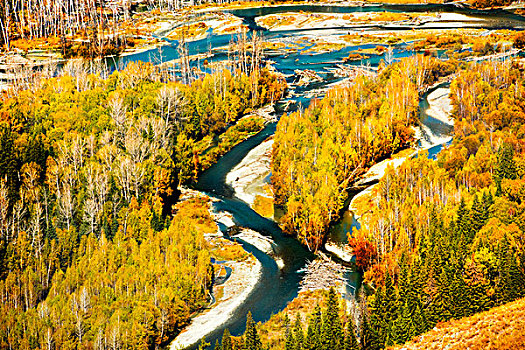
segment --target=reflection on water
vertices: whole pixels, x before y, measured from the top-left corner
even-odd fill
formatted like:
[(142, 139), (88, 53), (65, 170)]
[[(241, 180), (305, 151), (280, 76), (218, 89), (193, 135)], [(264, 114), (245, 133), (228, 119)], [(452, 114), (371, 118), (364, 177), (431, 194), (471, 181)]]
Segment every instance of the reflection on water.
[(348, 235), (352, 233), (353, 228), (360, 229), (361, 227), (360, 223), (356, 220), (353, 214), (350, 210), (346, 210), (343, 214), (340, 221), (337, 224), (333, 225), (330, 231), (330, 241), (336, 242), (344, 244), (348, 243)]

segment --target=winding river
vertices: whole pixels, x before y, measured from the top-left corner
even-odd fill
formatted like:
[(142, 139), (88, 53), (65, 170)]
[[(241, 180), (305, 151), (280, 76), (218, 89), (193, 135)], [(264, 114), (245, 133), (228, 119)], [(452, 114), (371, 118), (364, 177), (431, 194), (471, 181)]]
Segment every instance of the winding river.
[[(305, 265), (307, 260), (314, 259), (313, 255), (294, 239), (283, 234), (277, 223), (262, 217), (255, 212), (244, 202), (234, 197), (232, 189), (225, 183), (226, 175), (254, 148), (275, 132), (276, 123), (267, 124), (261, 132), (238, 145), (220, 159), (216, 164), (201, 175), (196, 188), (218, 199), (214, 205), (216, 210), (231, 212), (237, 225), (250, 228), (272, 238), (279, 248), (279, 254), (285, 264), (281, 270), (273, 259), (250, 244), (242, 242), (244, 248), (255, 256), (262, 263), (262, 274), (254, 290), (237, 310), (227, 323), (212, 331), (205, 339), (212, 344), (221, 337), (224, 329), (228, 328), (233, 335), (240, 335), (244, 330), (247, 311), (251, 311), (255, 322), (268, 320), (272, 314), (279, 312), (297, 295), (302, 275), (300, 271)], [(451, 12), (477, 17), (477, 21), (467, 24), (471, 27), (491, 29), (510, 28), (524, 28), (525, 21), (522, 17), (501, 10), (494, 12), (481, 11), (463, 8), (452, 4), (444, 5), (391, 5), (356, 7), (309, 5), (286, 5), (254, 8), (228, 11), (237, 16), (241, 17), (251, 30), (258, 30), (266, 40), (277, 40), (306, 35), (343, 35), (360, 28), (324, 28), (313, 31), (304, 29), (281, 31), (266, 31), (257, 26), (255, 18), (263, 15), (297, 11), (333, 13), (368, 12), (386, 11), (391, 12), (423, 12), (428, 11)], [(349, 53), (360, 48), (373, 48), (377, 44), (370, 44), (349, 46), (337, 51), (307, 55), (302, 52), (312, 45), (305, 44), (303, 48), (294, 52), (268, 54), (267, 58), (273, 61), (276, 70), (286, 75), (288, 83), (292, 84), (295, 79), (293, 75), (296, 69), (311, 69), (323, 78), (323, 82), (309, 85), (305, 87), (293, 86), (294, 100), (305, 106), (309, 104), (314, 92), (340, 80), (331, 73), (330, 68), (336, 68)], [(187, 43), (190, 55), (205, 53), (212, 49), (212, 55), (208, 61), (219, 61), (227, 59), (227, 52), (225, 48), (232, 39), (232, 35), (216, 35), (210, 32), (207, 38)], [(350, 212), (346, 212), (339, 224), (333, 227), (332, 236), (341, 241), (346, 240), (346, 234), (356, 222)], [(437, 133), (447, 132), (439, 122), (424, 113), (426, 100), (422, 98), (420, 121), (430, 130)], [(119, 60), (124, 64), (130, 61), (153, 61), (158, 54), (158, 50), (153, 50), (123, 57)], [(161, 49), (163, 61), (178, 59), (177, 41)], [(412, 30), (413, 28), (394, 26), (361, 26), (360, 31), (395, 30)], [(393, 57), (398, 58), (413, 55), (406, 43), (394, 46)], [(383, 57), (371, 54), (369, 59), (351, 64), (377, 66)], [(360, 276), (354, 273), (348, 276), (350, 294), (360, 283)], [(448, 22), (441, 25), (447, 28), (462, 28), (466, 24), (462, 22)], [(443, 145), (439, 145), (429, 150), (429, 155), (434, 157)]]

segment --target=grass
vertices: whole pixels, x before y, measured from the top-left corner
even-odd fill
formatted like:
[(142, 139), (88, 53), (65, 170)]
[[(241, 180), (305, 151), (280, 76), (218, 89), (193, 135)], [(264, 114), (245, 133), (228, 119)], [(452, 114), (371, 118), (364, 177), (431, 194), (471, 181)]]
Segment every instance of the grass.
[(244, 249), (240, 244), (222, 239), (221, 240), (221, 246), (211, 250), (211, 254), (218, 260), (235, 261), (244, 261), (248, 259), (250, 255)]
[(183, 25), (177, 28), (171, 32), (168, 36), (168, 38), (173, 39), (179, 40), (183, 38), (190, 39), (197, 39), (202, 37), (206, 35), (206, 31), (210, 28), (203, 22), (196, 22), (198, 23), (193, 23), (189, 25)]
[(312, 54), (316, 53), (337, 51), (340, 50), (346, 46), (345, 44), (338, 43), (320, 42), (318, 43), (317, 43), (312, 47), (307, 50), (306, 50), (301, 53), (308, 54)]
[(447, 349), (451, 350), (456, 349), (499, 349), (497, 350), (525, 349), (525, 298), (524, 298), (469, 317), (438, 324), (434, 329), (422, 335), (415, 338), (410, 342), (390, 349), (404, 349), (408, 350), (419, 349)]

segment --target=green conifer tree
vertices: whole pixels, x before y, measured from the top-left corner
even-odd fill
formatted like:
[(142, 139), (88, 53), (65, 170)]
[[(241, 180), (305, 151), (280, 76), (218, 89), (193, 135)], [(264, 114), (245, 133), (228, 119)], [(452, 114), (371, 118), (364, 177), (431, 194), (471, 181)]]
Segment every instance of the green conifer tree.
[(223, 333), (221, 344), (222, 349), (220, 350), (233, 350), (232, 342), (230, 333), (228, 329), (226, 328)]
[(210, 343), (206, 342), (205, 336), (204, 338), (202, 338), (198, 348), (200, 350), (205, 350), (208, 346), (212, 345)]
[(385, 293), (384, 295), (382, 309), (384, 329), (383, 330), (386, 345), (393, 345), (394, 341), (392, 337), (392, 328), (395, 321), (398, 317), (398, 301), (397, 294), (394, 288), (392, 279), (390, 274), (388, 270), (387, 270), (385, 278)]
[(327, 306), (323, 316), (322, 333), (322, 343), (324, 349), (337, 350), (341, 350), (342, 348), (343, 334), (341, 321), (339, 317), (339, 301), (336, 293), (333, 287), (328, 292)]
[(350, 316), (348, 319), (346, 326), (345, 340), (344, 345), (344, 350), (359, 350), (360, 348), (359, 344), (356, 337), (355, 328), (354, 322), (352, 317)]
[(304, 334), (299, 314), (297, 314), (293, 330), (294, 341), (294, 345), (293, 349), (296, 350), (303, 350), (304, 344)]
[(383, 348), (384, 344), (379, 341), (376, 331), (372, 327), (369, 321), (369, 318), (365, 315), (363, 319), (361, 330), (361, 339), (360, 337), (361, 348), (364, 350), (378, 350)]
[(483, 202), (479, 202), (477, 194), (476, 196), (475, 194), (473, 203), (471, 209), (471, 216), (472, 228), (474, 235), (483, 227), (486, 221), (485, 218), (485, 210)]
[(289, 327), (287, 327), (285, 333), (285, 350), (294, 350), (295, 340), (292, 332)]
[(262, 350), (262, 344), (256, 328), (255, 322), (254, 322), (252, 317), (251, 312), (248, 312), (246, 326), (246, 330), (244, 334), (245, 340), (245, 350)]
[(508, 144), (505, 144), (499, 148), (497, 158), (497, 165), (495, 174), (494, 179), (497, 187), (496, 196), (502, 196), (502, 189), (501, 184), (503, 179), (517, 179), (517, 168), (514, 159), (513, 160), (514, 152), (512, 146)]
[(317, 303), (313, 313), (310, 318), (307, 334), (307, 342), (309, 343), (308, 350), (321, 350), (322, 348), (321, 334), (322, 322), (322, 316), (320, 307)]
[(473, 234), (470, 211), (466, 206), (464, 199), (462, 198), (459, 206), (457, 212), (456, 230), (455, 237), (457, 237), (456, 241), (458, 246), (456, 251), (462, 254), (459, 256), (462, 256), (466, 253), (468, 244), (472, 241), (474, 235)]

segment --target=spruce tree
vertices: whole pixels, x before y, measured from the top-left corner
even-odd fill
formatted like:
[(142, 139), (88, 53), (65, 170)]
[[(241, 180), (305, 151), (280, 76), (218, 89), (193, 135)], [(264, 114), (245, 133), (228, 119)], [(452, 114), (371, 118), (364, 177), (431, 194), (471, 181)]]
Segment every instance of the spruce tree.
[(471, 307), (470, 302), (471, 301), (470, 296), (466, 293), (468, 292), (468, 288), (465, 282), (462, 277), (463, 268), (459, 266), (456, 266), (451, 274), (450, 289), (450, 295), (452, 299), (450, 304), (451, 306), (452, 317), (457, 318), (461, 318), (470, 315), (470, 311)]
[(413, 321), (413, 314), (410, 310), (407, 300), (402, 305), (401, 310), (398, 317), (395, 321), (392, 327), (391, 333), (391, 344), (402, 344), (409, 340), (413, 336), (416, 331)]
[(342, 350), (342, 345), (343, 336), (342, 325), (339, 316), (339, 301), (335, 291), (333, 287), (331, 287), (328, 293), (327, 307), (323, 316), (322, 333), (322, 343), (324, 349), (337, 350)]
[(309, 322), (307, 329), (307, 331), (304, 343), (304, 349), (307, 350), (313, 350), (314, 348), (313, 338), (314, 336), (313, 328)]
[(299, 314), (297, 314), (293, 330), (294, 342), (293, 350), (303, 350), (304, 344), (304, 334)]
[(514, 150), (511, 144), (504, 144), (500, 149), (498, 153), (498, 162), (496, 172), (496, 176), (502, 179), (517, 179), (517, 168), (514, 159)]
[(285, 333), (285, 350), (294, 350), (295, 338), (294, 340), (293, 334), (289, 327), (287, 327)]
[(524, 295), (525, 293), (525, 277), (524, 273), (521, 269), (516, 257), (514, 249), (511, 246), (506, 236), (499, 248), (499, 279), (497, 283), (497, 291), (498, 301), (501, 303), (510, 302)]
[(10, 205), (10, 209), (18, 198), (19, 182), (18, 170), (19, 168), (19, 161), (17, 157), (17, 153), (15, 147), (15, 137), (11, 130), (7, 128), (2, 128), (0, 131), (0, 179), (6, 179), (7, 181), (8, 196)]
[(205, 338), (202, 338), (198, 348), (200, 350), (204, 350), (209, 346), (212, 344), (206, 342)]
[(392, 329), (394, 321), (398, 318), (398, 308), (397, 304), (398, 302), (392, 279), (388, 270), (387, 269), (385, 280), (385, 291), (382, 310), (383, 316), (384, 329), (383, 330), (385, 338), (385, 342), (388, 346), (394, 344), (392, 337)]
[(319, 350), (323, 349), (322, 346), (321, 336), (322, 320), (322, 316), (320, 306), (317, 304), (312, 315), (311, 315), (308, 328), (307, 335), (308, 350)]
[(360, 348), (359, 344), (356, 337), (355, 328), (354, 322), (352, 317), (348, 317), (348, 320), (346, 325), (346, 329), (344, 346), (344, 350), (359, 350)]
[(511, 145), (505, 144), (499, 148), (497, 158), (497, 165), (495, 174), (494, 179), (497, 187), (496, 196), (502, 196), (502, 189), (501, 184), (503, 179), (517, 179), (517, 168), (513, 158), (514, 154), (514, 151)]
[(432, 324), (435, 324), (441, 321), (446, 321), (450, 319), (453, 315), (450, 304), (452, 299), (452, 296), (450, 290), (450, 286), (451, 280), (446, 266), (441, 267), (441, 273), (437, 277), (437, 289), (435, 295), (434, 295), (429, 308), (430, 313), (429, 317)]
[(362, 349), (371, 350), (378, 350), (383, 348), (385, 344), (380, 344), (376, 332), (372, 328), (369, 321), (369, 318), (365, 315), (363, 318), (360, 341)]
[(488, 191), (484, 191), (482, 197), (482, 202), (483, 224), (484, 225), (486, 224), (490, 216), (490, 207), (492, 206), (493, 202), (493, 198), (491, 193), (490, 190)]
[(219, 343), (218, 338), (215, 343), (214, 350), (222, 350), (222, 348), (220, 344)]
[(225, 329), (223, 335), (221, 345), (222, 349), (220, 350), (233, 350), (231, 337), (230, 333), (228, 329)]
[(477, 194), (476, 196), (475, 194), (473, 203), (471, 209), (471, 216), (472, 228), (474, 235), (483, 227), (486, 221), (485, 218), (485, 210), (483, 202), (479, 202)]
[(262, 350), (262, 344), (256, 328), (255, 321), (254, 323), (251, 313), (252, 312), (248, 312), (246, 326), (246, 330), (244, 334), (245, 340), (245, 350)]
[(384, 348), (386, 336), (385, 317), (383, 306), (384, 306), (384, 294), (383, 287), (380, 286), (373, 296), (368, 309), (368, 319), (363, 323), (362, 330), (362, 337), (366, 338), (362, 342), (362, 347), (365, 349), (371, 349), (371, 350)]
[(472, 241), (473, 235), (472, 225), (470, 217), (470, 212), (465, 203), (464, 199), (462, 198), (459, 206), (457, 211), (456, 234), (458, 247), (457, 251), (462, 253), (460, 256), (464, 255), (467, 250), (467, 245)]

